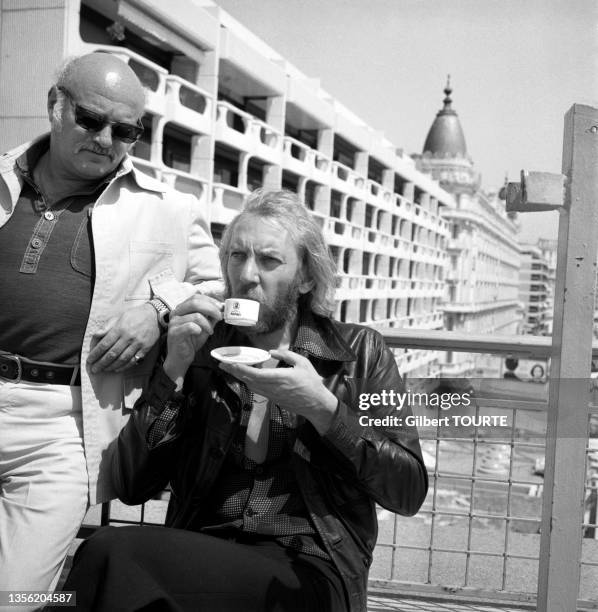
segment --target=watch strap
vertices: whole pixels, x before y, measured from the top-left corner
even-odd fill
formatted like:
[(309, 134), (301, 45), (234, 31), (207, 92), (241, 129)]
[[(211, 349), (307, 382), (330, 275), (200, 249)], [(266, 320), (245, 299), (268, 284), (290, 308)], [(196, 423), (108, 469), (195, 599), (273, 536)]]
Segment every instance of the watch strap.
[(167, 305), (158, 298), (151, 298), (147, 303), (151, 305), (155, 309), (160, 327), (164, 329), (168, 327), (169, 316), (170, 314), (170, 310)]

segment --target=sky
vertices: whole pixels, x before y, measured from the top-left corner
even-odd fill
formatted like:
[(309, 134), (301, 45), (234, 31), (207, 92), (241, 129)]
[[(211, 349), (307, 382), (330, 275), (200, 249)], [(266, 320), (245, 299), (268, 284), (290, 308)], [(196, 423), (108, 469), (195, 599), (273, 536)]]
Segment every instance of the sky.
[[(451, 77), (453, 108), (459, 115), (471, 159), (482, 176), (482, 186), (487, 190), (497, 190), (505, 180), (518, 181), (521, 170), (561, 173), (563, 116), (575, 102), (598, 107), (598, 0), (215, 0), (215, 2), (309, 77), (321, 79), (321, 87), (406, 153), (420, 152), (433, 119), (442, 106), (447, 75)], [(537, 237), (557, 238), (558, 212), (521, 214), (521, 239), (535, 242)]]

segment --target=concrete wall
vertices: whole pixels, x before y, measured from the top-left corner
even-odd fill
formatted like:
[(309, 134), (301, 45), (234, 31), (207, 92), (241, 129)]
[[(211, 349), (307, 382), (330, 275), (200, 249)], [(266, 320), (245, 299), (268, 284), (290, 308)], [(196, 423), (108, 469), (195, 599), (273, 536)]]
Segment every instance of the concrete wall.
[(47, 130), (48, 122), (46, 111), (47, 92), (52, 82), (52, 75), (64, 56), (67, 2), (63, 0), (0, 0), (0, 106), (0, 151), (3, 152)]

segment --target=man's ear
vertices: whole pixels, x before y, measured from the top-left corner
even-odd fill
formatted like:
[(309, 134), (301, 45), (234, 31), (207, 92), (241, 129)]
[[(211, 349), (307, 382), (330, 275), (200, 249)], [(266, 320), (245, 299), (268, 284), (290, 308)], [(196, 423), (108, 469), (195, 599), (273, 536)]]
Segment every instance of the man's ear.
[(53, 114), (53, 110), (55, 105), (57, 101), (57, 89), (54, 84), (48, 91), (47, 103), (47, 107), (48, 117), (51, 123), (52, 122)]
[(313, 289), (315, 285), (315, 281), (311, 280), (307, 280), (307, 271), (304, 265), (301, 274), (301, 282), (299, 286), (299, 291), (301, 295), (306, 294)]

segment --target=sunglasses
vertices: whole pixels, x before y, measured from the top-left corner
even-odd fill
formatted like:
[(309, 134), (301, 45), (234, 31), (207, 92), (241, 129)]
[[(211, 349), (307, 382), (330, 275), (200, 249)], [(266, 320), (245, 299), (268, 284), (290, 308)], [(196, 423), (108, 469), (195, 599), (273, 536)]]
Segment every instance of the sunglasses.
[(66, 88), (59, 86), (58, 90), (65, 94), (73, 105), (75, 114), (75, 122), (84, 129), (91, 132), (100, 132), (107, 125), (111, 126), (112, 137), (127, 143), (131, 143), (135, 142), (140, 138), (144, 131), (143, 127), (140, 123), (136, 125), (120, 122), (112, 122), (103, 115), (90, 110), (76, 103), (72, 95)]

